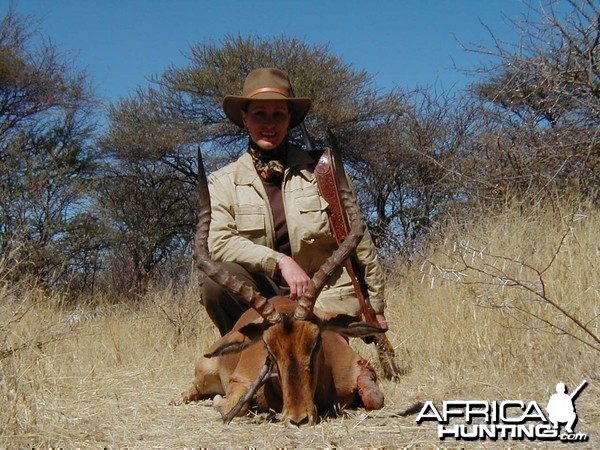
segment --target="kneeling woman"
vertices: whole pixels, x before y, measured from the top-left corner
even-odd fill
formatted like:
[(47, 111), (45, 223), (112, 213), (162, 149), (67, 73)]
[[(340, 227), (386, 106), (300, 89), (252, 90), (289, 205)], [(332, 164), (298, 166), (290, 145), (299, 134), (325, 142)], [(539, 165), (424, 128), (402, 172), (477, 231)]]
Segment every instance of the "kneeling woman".
[[(221, 262), (228, 271), (252, 285), (266, 297), (281, 295), (296, 299), (302, 295), (313, 275), (338, 246), (329, 225), (326, 209), (327, 204), (320, 194), (314, 172), (316, 161), (305, 151), (288, 142), (288, 132), (303, 121), (311, 105), (311, 99), (292, 97), (288, 76), (278, 69), (263, 68), (252, 71), (245, 79), (242, 96), (226, 96), (222, 107), (230, 120), (247, 131), (249, 135), (248, 151), (236, 161), (213, 173), (209, 178), (212, 215), (209, 237), (209, 247), (214, 260)], [(205, 279), (202, 301), (211, 319), (223, 335), (229, 331), (248, 306), (211, 280)], [(318, 298), (316, 307), (328, 312), (361, 316), (361, 307), (346, 269), (342, 266), (330, 280)], [(356, 251), (359, 263), (363, 269), (371, 303), (383, 328), (387, 328), (384, 312), (383, 276), (371, 238), (367, 231)]]

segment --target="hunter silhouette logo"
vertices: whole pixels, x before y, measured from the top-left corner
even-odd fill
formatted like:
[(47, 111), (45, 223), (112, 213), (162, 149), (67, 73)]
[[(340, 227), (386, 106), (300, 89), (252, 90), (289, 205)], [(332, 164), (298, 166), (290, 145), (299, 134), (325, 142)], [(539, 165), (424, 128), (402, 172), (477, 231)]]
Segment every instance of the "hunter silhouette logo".
[(573, 428), (578, 418), (575, 409), (574, 402), (579, 393), (584, 389), (587, 384), (587, 380), (584, 380), (571, 395), (567, 394), (567, 389), (565, 383), (559, 382), (556, 386), (556, 393), (552, 395), (546, 408), (548, 413), (548, 418), (552, 422), (554, 430), (559, 428), (559, 423), (566, 423), (565, 431), (570, 434), (574, 433)]
[[(460, 440), (509, 440), (558, 440), (566, 442), (584, 442), (588, 440), (587, 434), (573, 432), (578, 419), (574, 404), (576, 399), (587, 385), (586, 379), (569, 395), (566, 386), (562, 381), (556, 385), (556, 393), (551, 396), (546, 407), (547, 415), (536, 401), (525, 402), (518, 400), (493, 401), (473, 400), (466, 401), (462, 400), (444, 401), (439, 410), (432, 401), (426, 401), (416, 419), (417, 424), (427, 421), (434, 421), (438, 423), (438, 437), (442, 440), (449, 438)], [(560, 424), (565, 424), (564, 431), (560, 432)]]

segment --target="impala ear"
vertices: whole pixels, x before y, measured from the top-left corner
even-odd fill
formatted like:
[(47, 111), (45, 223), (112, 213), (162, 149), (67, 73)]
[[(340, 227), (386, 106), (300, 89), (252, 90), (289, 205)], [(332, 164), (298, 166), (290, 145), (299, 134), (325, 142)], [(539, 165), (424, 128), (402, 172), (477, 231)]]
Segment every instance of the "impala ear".
[(343, 335), (347, 337), (366, 337), (384, 333), (388, 330), (378, 327), (374, 326), (365, 322), (357, 322), (351, 324), (347, 327), (339, 330), (338, 332)]
[(357, 317), (345, 314), (339, 314), (323, 312), (319, 311), (319, 317), (323, 322), (323, 326), (327, 329), (333, 331), (339, 332), (340, 329), (346, 328), (352, 324), (360, 321)]
[(365, 322), (358, 322), (355, 317), (346, 315), (336, 315), (338, 316), (331, 317), (326, 320), (324, 324), (324, 329), (333, 331), (346, 337), (365, 337), (377, 334), (385, 333), (387, 330), (374, 326)]
[(231, 331), (216, 342), (208, 349), (204, 356), (208, 358), (234, 353), (239, 353), (261, 337), (264, 330), (262, 323), (251, 323), (235, 331)]

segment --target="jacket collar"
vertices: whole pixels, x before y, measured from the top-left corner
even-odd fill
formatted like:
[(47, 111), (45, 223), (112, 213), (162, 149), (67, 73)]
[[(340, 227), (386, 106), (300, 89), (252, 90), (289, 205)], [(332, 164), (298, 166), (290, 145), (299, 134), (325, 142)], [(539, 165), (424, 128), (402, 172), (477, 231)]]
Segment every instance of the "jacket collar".
[[(288, 148), (288, 168), (296, 168), (308, 179), (313, 179), (310, 168), (314, 167), (315, 163), (314, 159), (304, 150), (294, 145), (290, 144)], [(239, 170), (236, 171), (234, 181), (237, 185), (250, 185), (256, 182), (260, 183), (260, 179), (255, 169), (251, 156), (246, 151), (238, 160), (240, 165)]]

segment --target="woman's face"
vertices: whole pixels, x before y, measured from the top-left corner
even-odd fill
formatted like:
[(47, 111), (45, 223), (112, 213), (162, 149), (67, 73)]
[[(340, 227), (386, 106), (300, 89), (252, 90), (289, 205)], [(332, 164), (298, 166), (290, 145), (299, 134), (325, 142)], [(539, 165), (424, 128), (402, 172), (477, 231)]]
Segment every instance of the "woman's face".
[(263, 150), (267, 151), (272, 150), (279, 146), (283, 141), (287, 134), (290, 122), (291, 116), (286, 102), (282, 100), (254, 100), (249, 103), (246, 111), (242, 111), (242, 116), (243, 122), (250, 135), (251, 139)]

